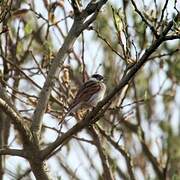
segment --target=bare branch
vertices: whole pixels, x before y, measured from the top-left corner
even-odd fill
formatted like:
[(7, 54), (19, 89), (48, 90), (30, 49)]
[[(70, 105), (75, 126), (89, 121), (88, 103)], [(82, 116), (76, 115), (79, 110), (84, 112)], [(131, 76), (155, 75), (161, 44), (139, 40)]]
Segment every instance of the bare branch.
[(160, 22), (161, 24), (164, 17), (164, 13), (167, 7), (169, 0), (166, 0), (166, 1), (162, 10), (162, 14), (161, 15), (159, 23)]
[[(170, 56), (180, 51), (180, 49), (178, 48), (176, 49), (171, 52), (157, 55), (152, 56), (149, 58), (147, 59), (152, 60), (156, 58), (159, 58), (167, 56)], [(167, 36), (166, 35), (166, 37), (167, 37)]]
[(166, 42), (168, 40), (173, 40), (180, 39), (180, 35), (168, 35), (170, 36), (166, 36), (165, 38)]
[(24, 178), (24, 177), (29, 175), (31, 171), (31, 168), (27, 169), (24, 173), (19, 175), (16, 179), (16, 180), (20, 180)]
[(0, 149), (0, 155), (8, 155), (17, 156), (25, 158), (27, 158), (27, 156), (25, 152), (23, 150), (15, 149), (3, 148), (5, 149)]
[(142, 144), (143, 151), (148, 159), (149, 159), (153, 166), (153, 167), (159, 178), (160, 179), (164, 179), (165, 178), (162, 170), (160, 166), (160, 165), (155, 157), (151, 152), (149, 149), (149, 148), (144, 141), (141, 141), (141, 146)]
[(123, 60), (125, 60), (125, 58), (116, 50), (111, 46), (110, 42), (108, 42), (108, 40), (103, 37), (97, 30), (93, 28), (93, 29), (97, 34), (98, 38), (99, 38), (104, 41), (109, 48), (117, 55)]
[(80, 179), (76, 174), (68, 165), (64, 160), (63, 162), (63, 159), (59, 156), (57, 156), (57, 159), (60, 165), (65, 171), (67, 175), (68, 175), (70, 179), (76, 180), (80, 180)]
[(77, 34), (77, 30), (79, 30), (78, 24), (77, 23), (79, 22), (74, 22), (74, 23), (64, 42), (57, 55), (53, 61), (52, 65), (49, 71), (46, 81), (40, 94), (38, 103), (36, 109), (34, 113), (32, 125), (31, 129), (34, 134), (35, 138), (39, 138), (42, 125), (42, 119), (45, 112), (53, 85), (54, 84), (55, 76), (57, 76), (58, 72), (58, 71), (63, 64), (64, 61), (67, 56), (67, 52), (71, 49), (73, 45), (75, 40), (76, 40), (77, 36), (79, 36), (79, 31)]
[(158, 35), (156, 30), (155, 29), (145, 18), (142, 14), (137, 7), (135, 2), (133, 1), (135, 0), (131, 0), (132, 3), (134, 7), (136, 12), (138, 13), (142, 20), (150, 29), (157, 39), (159, 36), (160, 35)]
[(97, 133), (93, 127), (91, 127), (93, 126), (89, 127), (89, 131), (93, 138), (93, 140), (96, 146), (99, 153), (100, 158), (101, 158), (103, 169), (104, 173), (103, 171), (103, 179), (106, 180), (112, 180), (114, 179), (112, 174), (111, 169), (109, 166), (109, 164), (107, 158), (105, 154), (101, 143)]
[[(145, 52), (140, 59), (129, 71), (126, 75), (122, 78), (117, 87), (116, 87), (111, 91), (109, 95), (107, 95), (105, 99), (99, 103), (98, 103), (97, 107), (92, 110), (83, 120), (79, 122), (64, 134), (56, 139), (51, 145), (43, 150), (42, 151), (42, 158), (45, 158), (50, 155), (52, 151), (56, 149), (59, 145), (63, 144), (71, 139), (73, 135), (77, 133), (83, 129), (83, 128), (88, 126), (90, 124), (94, 123), (99, 120), (101, 112), (98, 117), (98, 113), (102, 110), (103, 106), (109, 102), (125, 85), (129, 83), (129, 82), (139, 70), (148, 60), (148, 59), (153, 52), (165, 41), (165, 37), (166, 35), (173, 25), (173, 21), (175, 21), (173, 20), (171, 21), (170, 21), (166, 28), (163, 32), (161, 36), (156, 40), (154, 42)], [(178, 14), (175, 18), (176, 21), (178, 16)]]
[(98, 2), (92, 1), (88, 4), (86, 8), (83, 10), (82, 15), (84, 18), (87, 18), (88, 16), (93, 14), (100, 10), (103, 5), (107, 3), (106, 2), (109, 0), (99, 0)]
[(1, 89), (0, 100), (0, 107), (7, 115), (8, 116), (10, 117), (12, 122), (14, 125), (19, 131), (19, 132), (21, 135), (25, 145), (27, 143), (29, 144), (30, 143), (31, 135), (30, 131), (26, 124), (25, 125), (24, 120), (15, 109), (13, 105), (12, 105), (10, 101), (5, 95), (4, 93), (3, 95), (3, 90), (4, 89), (0, 88)]
[(26, 76), (26, 72), (25, 74), (20, 67), (16, 64), (6, 58), (1, 55), (0, 56), (2, 56), (5, 61), (10, 64), (14, 67), (25, 77), (26, 77), (26, 79), (30, 82), (36, 87), (39, 89), (41, 89), (41, 87), (35, 82), (27, 75)]
[(81, 1), (79, 0), (71, 0), (72, 4), (71, 2), (74, 12), (75, 16), (76, 16), (80, 15), (81, 11)]
[(162, 170), (160, 167), (158, 162), (154, 155), (152, 154), (145, 142), (144, 135), (144, 131), (136, 125), (132, 125), (134, 124), (127, 122), (129, 121), (121, 121), (121, 123), (124, 123), (122, 124), (133, 132), (137, 134), (139, 133), (139, 129), (140, 131), (141, 136), (140, 138), (140, 142), (143, 149), (143, 152), (152, 164), (153, 167), (156, 173), (160, 179), (163, 179), (164, 178)]
[[(39, 101), (38, 102), (37, 107), (34, 113), (32, 126), (31, 129), (33, 132), (35, 138), (37, 141), (40, 135), (42, 124), (42, 120), (51, 92), (54, 82), (54, 80), (63, 64), (65, 59), (67, 56), (67, 54), (72, 47), (75, 41), (84, 29), (88, 27), (90, 23), (92, 23), (95, 19), (98, 13), (100, 8), (108, 1), (106, 0), (101, 0), (93, 5), (92, 1), (88, 4), (86, 8), (79, 17), (81, 18), (75, 18), (75, 20), (69, 32), (67, 37), (66, 37), (62, 46), (54, 59), (45, 83), (39, 97)], [(88, 22), (83, 23), (84, 18), (85, 18), (92, 14), (93, 12), (94, 14), (86, 21)]]
[(111, 137), (107, 135), (103, 129), (98, 126), (97, 125), (99, 132), (100, 130), (100, 132), (107, 140), (113, 147), (123, 155), (126, 161), (126, 162), (128, 169), (129, 175), (131, 180), (135, 180), (135, 176), (133, 170), (134, 172), (133, 168), (134, 169), (133, 167), (132, 160), (129, 153), (128, 153), (126, 149), (118, 145), (119, 144), (115, 142)]

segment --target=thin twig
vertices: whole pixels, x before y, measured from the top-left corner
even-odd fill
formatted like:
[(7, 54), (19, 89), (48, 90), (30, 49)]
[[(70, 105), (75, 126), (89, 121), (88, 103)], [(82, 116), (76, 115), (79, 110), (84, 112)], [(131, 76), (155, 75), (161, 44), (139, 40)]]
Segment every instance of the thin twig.
[(97, 34), (98, 38), (99, 38), (104, 41), (109, 48), (117, 55), (123, 60), (125, 61), (125, 59), (122, 55), (118, 53), (118, 51), (114, 49), (108, 41), (108, 40), (103, 37), (97, 30), (93, 28), (93, 29)]
[(135, 2), (133, 1), (135, 0), (131, 0), (132, 3), (134, 7), (136, 12), (138, 13), (142, 20), (150, 29), (157, 39), (159, 36), (160, 35), (158, 35), (156, 30), (155, 29), (145, 18), (142, 14), (137, 7)]
[[(162, 10), (162, 13), (160, 18), (159, 25), (160, 27), (160, 23), (162, 23), (164, 17), (164, 13), (167, 7), (169, 0), (166, 0), (166, 1)], [(158, 27), (157, 26), (157, 28), (158, 28)]]
[(89, 131), (93, 138), (93, 141), (97, 148), (102, 164), (103, 168), (103, 179), (106, 180), (112, 180), (114, 179), (112, 173), (110, 166), (109, 168), (109, 163), (107, 157), (104, 152), (101, 142), (97, 133), (95, 129), (92, 126), (88, 128)]
[(99, 128), (101, 127), (97, 125), (97, 127), (100, 132), (107, 140), (113, 147), (123, 155), (126, 161), (126, 162), (128, 169), (129, 175), (131, 180), (135, 180), (134, 170), (132, 160), (130, 155), (125, 148), (122, 147), (117, 143), (108, 135), (106, 133), (102, 128)]
[(55, 150), (58, 146), (63, 144), (69, 140), (70, 140), (72, 135), (75, 134), (83, 129), (83, 128), (88, 126), (89, 124), (94, 123), (99, 120), (100, 117), (102, 117), (102, 114), (98, 112), (103, 111), (102, 109), (105, 104), (109, 103), (116, 94), (127, 84), (128, 84), (131, 79), (134, 78), (135, 75), (143, 65), (147, 62), (150, 55), (165, 41), (165, 37), (173, 25), (174, 20), (178, 21), (177, 20), (178, 14), (175, 18), (175, 19), (169, 22), (169, 23), (166, 28), (163, 32), (161, 36), (156, 40), (154, 42), (145, 52), (139, 60), (129, 71), (121, 80), (117, 86), (109, 93), (104, 100), (99, 103), (98, 104), (93, 110), (93, 111), (88, 114), (83, 120), (79, 122), (70, 129), (64, 134), (60, 137), (55, 140), (50, 146), (43, 150), (42, 151), (42, 158), (45, 158)]

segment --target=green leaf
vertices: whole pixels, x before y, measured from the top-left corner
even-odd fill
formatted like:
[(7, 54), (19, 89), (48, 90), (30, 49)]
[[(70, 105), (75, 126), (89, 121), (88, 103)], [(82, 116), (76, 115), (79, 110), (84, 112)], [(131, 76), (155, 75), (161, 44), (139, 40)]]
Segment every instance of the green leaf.
[(24, 32), (25, 30), (25, 35), (27, 35), (31, 33), (32, 33), (33, 29), (32, 30), (32, 26), (30, 22), (29, 22), (25, 25)]
[(123, 29), (123, 22), (124, 16), (122, 10), (123, 9), (120, 9), (116, 10), (112, 8), (113, 13), (114, 25), (117, 31), (121, 32)]

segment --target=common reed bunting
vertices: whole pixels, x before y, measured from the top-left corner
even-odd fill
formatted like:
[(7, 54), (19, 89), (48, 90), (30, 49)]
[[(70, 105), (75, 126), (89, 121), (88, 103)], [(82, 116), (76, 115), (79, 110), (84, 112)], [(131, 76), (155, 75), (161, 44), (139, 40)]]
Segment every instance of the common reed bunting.
[(106, 90), (106, 86), (103, 81), (103, 76), (99, 74), (93, 74), (90, 79), (85, 82), (79, 89), (73, 101), (69, 107), (68, 111), (65, 114), (64, 118), (71, 113), (73, 113), (77, 111), (79, 109), (84, 108), (88, 109), (96, 106), (104, 97), (105, 92)]

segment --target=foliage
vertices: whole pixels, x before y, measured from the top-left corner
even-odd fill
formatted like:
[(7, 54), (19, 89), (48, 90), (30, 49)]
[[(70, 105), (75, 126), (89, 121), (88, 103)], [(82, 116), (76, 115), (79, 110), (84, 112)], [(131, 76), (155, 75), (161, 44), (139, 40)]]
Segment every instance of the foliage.
[[(116, 179), (179, 179), (180, 159), (180, 120), (180, 106), (179, 102), (180, 92), (180, 60), (179, 53), (180, 41), (178, 1), (144, 1), (125, 0), (121, 2), (100, 0), (95, 2), (83, 1), (46, 1), (7, 0), (0, 3), (0, 105), (0, 180), (4, 177), (19, 179), (26, 177), (44, 179), (103, 179), (107, 180)], [(79, 112), (72, 117), (66, 117), (60, 126), (58, 125), (81, 84), (95, 71), (105, 76), (107, 88), (104, 104), (100, 104), (91, 112)], [(28, 161), (17, 161), (16, 156), (22, 157)], [(10, 167), (11, 162), (15, 168)], [(86, 24), (90, 19), (90, 23)]]

